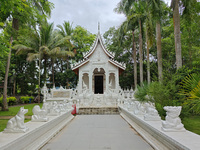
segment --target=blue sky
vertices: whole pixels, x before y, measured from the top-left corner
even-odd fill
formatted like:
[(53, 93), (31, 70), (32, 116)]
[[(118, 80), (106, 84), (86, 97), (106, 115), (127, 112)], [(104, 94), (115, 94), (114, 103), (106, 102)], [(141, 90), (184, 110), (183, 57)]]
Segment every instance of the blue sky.
[[(118, 14), (113, 11), (113, 10), (117, 5), (120, 1), (121, 0), (49, 0), (54, 3), (55, 8), (53, 9), (51, 17), (50, 22), (54, 22), (54, 26), (55, 26), (59, 24), (63, 24), (64, 21), (68, 21), (73, 22), (73, 26), (79, 25), (85, 28), (90, 32), (96, 34), (98, 31), (98, 22), (100, 22), (100, 26), (101, 32), (102, 34), (109, 29), (109, 28), (114, 26), (119, 27), (124, 20), (125, 20), (125, 16), (122, 14)], [(164, 1), (170, 3), (171, 0), (166, 0)]]

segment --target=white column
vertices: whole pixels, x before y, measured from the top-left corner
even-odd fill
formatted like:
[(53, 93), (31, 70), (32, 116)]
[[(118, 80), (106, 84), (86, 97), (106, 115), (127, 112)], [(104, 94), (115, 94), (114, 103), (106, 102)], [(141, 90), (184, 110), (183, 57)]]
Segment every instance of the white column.
[(114, 75), (115, 77), (115, 87), (116, 85), (115, 89), (118, 89), (119, 87), (119, 71), (116, 71)]
[(79, 88), (80, 92), (81, 94), (82, 92), (82, 83), (83, 85), (82, 80), (82, 71), (79, 71), (79, 86), (80, 90)]
[(92, 92), (92, 76), (93, 74), (91, 70), (90, 69), (89, 76), (89, 91)]
[(105, 73), (106, 77), (106, 92), (108, 90), (109, 80), (109, 74), (108, 69)]

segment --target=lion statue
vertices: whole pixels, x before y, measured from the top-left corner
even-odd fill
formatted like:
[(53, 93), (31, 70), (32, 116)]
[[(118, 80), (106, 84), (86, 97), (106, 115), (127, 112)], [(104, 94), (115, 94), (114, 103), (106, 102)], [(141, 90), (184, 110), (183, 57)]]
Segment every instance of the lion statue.
[(21, 107), (19, 111), (16, 116), (12, 118), (8, 121), (7, 126), (4, 130), (4, 132), (15, 133), (19, 133), (23, 132), (23, 133), (29, 130), (29, 128), (25, 126), (24, 120), (24, 116), (28, 111), (28, 109), (24, 109), (24, 107)]
[(33, 113), (31, 120), (31, 121), (36, 122), (44, 122), (48, 121), (48, 118), (46, 117), (47, 113), (47, 111), (42, 109), (41, 110), (39, 105), (35, 105), (37, 106), (34, 106), (32, 111)]

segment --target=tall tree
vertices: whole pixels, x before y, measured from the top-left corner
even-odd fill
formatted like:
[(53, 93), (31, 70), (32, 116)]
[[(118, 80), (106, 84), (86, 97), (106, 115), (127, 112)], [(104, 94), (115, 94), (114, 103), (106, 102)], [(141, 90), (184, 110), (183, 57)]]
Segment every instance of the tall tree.
[(19, 29), (19, 25), (24, 23), (28, 23), (32, 25), (34, 24), (35, 25), (37, 21), (41, 21), (41, 20), (45, 19), (46, 15), (49, 15), (51, 11), (52, 5), (52, 3), (51, 3), (46, 0), (45, 1), (41, 0), (37, 1), (33, 0), (28, 1), (14, 0), (11, 0), (7, 1), (1, 1), (1, 7), (2, 5), (1, 11), (3, 12), (4, 16), (4, 21), (8, 18), (10, 18), (12, 21), (12, 28), (13, 30), (10, 37), (9, 45), (9, 51), (6, 68), (4, 82), (3, 100), (3, 104), (2, 109), (4, 111), (8, 110), (7, 99), (7, 92), (8, 76), (10, 65), (11, 53), (12, 49), (12, 45), (14, 37), (14, 33)]
[[(70, 57), (74, 57), (75, 55), (74, 51), (73, 51), (75, 48), (70, 39), (72, 39), (73, 35), (73, 32), (74, 30), (72, 26), (68, 20), (68, 22), (64, 21), (63, 26), (59, 25), (56, 26), (59, 28), (58, 34), (59, 33), (62, 37), (65, 41), (66, 41), (64, 45), (61, 46), (62, 50), (63, 50), (68, 54), (62, 57), (65, 61), (66, 60), (67, 67), (66, 67), (68, 71), (69, 69), (69, 59)], [(67, 88), (69, 88), (69, 82), (67, 77)]]
[(158, 70), (158, 78), (161, 83), (163, 79), (162, 66), (162, 56), (161, 39), (161, 24), (160, 22), (162, 14), (162, 7), (163, 1), (161, 0), (150, 0), (147, 2), (149, 2), (152, 15), (154, 20), (155, 20), (156, 24), (156, 38), (157, 50), (157, 54)]
[(181, 0), (172, 0), (171, 2), (171, 6), (173, 10), (173, 15), (174, 31), (175, 44), (176, 58), (176, 63), (177, 69), (181, 68), (182, 66), (182, 61), (181, 46), (181, 41), (180, 26), (180, 22), (179, 7), (179, 1)]
[[(139, 53), (140, 71), (140, 84), (144, 83), (143, 82), (143, 52), (142, 47), (143, 43), (142, 36), (142, 23), (144, 19), (144, 9), (145, 11), (144, 5), (145, 5), (144, 1), (140, 1), (134, 0), (133, 1), (127, 0), (121, 0), (118, 4), (116, 9), (115, 7), (115, 11), (119, 13), (123, 13), (125, 14), (127, 18), (127, 22), (128, 24), (132, 24), (131, 31), (132, 29), (132, 35), (134, 36), (135, 27), (138, 26), (139, 26)], [(133, 47), (134, 71), (134, 78), (135, 88), (137, 84), (137, 73), (136, 56), (136, 48), (134, 38), (133, 36)], [(130, 25), (127, 25), (128, 29), (127, 27), (128, 30), (124, 30), (126, 33), (129, 29), (130, 31)], [(134, 24), (137, 22), (135, 21), (138, 21), (138, 25)]]
[(153, 28), (152, 21), (151, 12), (150, 14), (148, 7), (147, 10), (147, 16), (145, 21), (146, 29), (146, 41), (147, 49), (146, 47), (147, 52), (146, 56), (147, 54), (147, 81), (149, 85), (151, 81), (150, 76), (150, 65), (149, 54), (149, 50), (153, 44), (154, 37), (153, 32)]
[(175, 44), (176, 58), (176, 63), (177, 69), (181, 68), (182, 66), (182, 57), (181, 42), (180, 25), (180, 13), (179, 11), (180, 7), (183, 13), (183, 15), (185, 15), (187, 14), (189, 17), (191, 13), (190, 9), (191, 11), (197, 2), (197, 0), (171, 0), (171, 7), (173, 10), (173, 15), (174, 31)]

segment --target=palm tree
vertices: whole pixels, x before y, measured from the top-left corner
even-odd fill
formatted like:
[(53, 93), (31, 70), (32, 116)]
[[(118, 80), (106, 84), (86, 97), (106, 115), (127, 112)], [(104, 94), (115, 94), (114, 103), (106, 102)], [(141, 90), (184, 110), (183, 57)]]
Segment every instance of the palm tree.
[(58, 33), (61, 35), (62, 39), (61, 41), (63, 41), (62, 45), (60, 45), (63, 51), (65, 51), (67, 55), (64, 55), (65, 60), (66, 58), (67, 64), (67, 70), (69, 67), (69, 57), (74, 57), (75, 54), (74, 53), (72, 50), (74, 50), (74, 46), (71, 41), (70, 39), (72, 39), (73, 35), (73, 29), (72, 24), (69, 23), (71, 22), (68, 22), (64, 21), (63, 26), (59, 25), (56, 26), (59, 28)]
[(177, 69), (181, 68), (182, 66), (182, 61), (181, 42), (180, 25), (180, 20), (179, 7), (180, 5), (183, 11), (183, 14), (189, 14), (191, 9), (192, 9), (192, 8), (197, 2), (197, 0), (171, 0), (171, 7), (173, 10), (173, 15), (174, 31), (175, 45), (176, 57), (176, 61)]
[[(12, 16), (12, 28), (14, 29), (13, 32), (14, 32), (15, 31), (19, 29), (19, 19), (24, 20), (24, 22), (28, 22), (32, 25), (37, 23), (36, 22), (40, 21), (46, 17), (43, 16), (50, 16), (51, 13), (52, 3), (48, 2), (45, 2), (49, 0), (39, 1), (41, 0), (37, 1), (33, 0), (32, 2), (26, 3), (26, 1), (22, 2), (23, 3), (25, 3), (25, 5), (29, 4), (29, 6), (25, 8), (27, 9), (26, 11), (23, 7), (24, 11), (22, 12), (21, 13), (21, 8), (19, 8), (19, 5), (21, 6), (21, 1), (18, 5), (18, 1), (16, 1), (16, 4), (11, 4), (14, 6), (18, 6), (11, 8), (11, 9), (8, 16)], [(12, 45), (14, 37), (13, 38), (13, 33), (12, 34), (10, 38), (9, 45), (10, 45), (9, 50), (7, 62), (6, 68), (4, 81), (3, 100), (3, 104), (2, 109), (3, 111), (7, 111), (8, 110), (7, 97), (7, 92), (8, 76), (9, 72), (11, 55), (12, 49)], [(29, 14), (29, 12), (32, 12), (32, 14)], [(8, 2), (6, 1), (5, 1), (6, 3)], [(37, 14), (41, 13), (40, 14), (40, 15)], [(32, 9), (31, 11), (29, 10)], [(25, 20), (26, 19), (28, 20)]]
[(158, 78), (161, 83), (163, 79), (162, 66), (162, 57), (161, 40), (161, 32), (160, 21), (162, 13), (162, 7), (163, 1), (161, 0), (148, 0), (148, 2), (150, 6), (151, 13), (153, 17), (153, 18), (156, 22), (156, 38), (157, 50), (157, 54), (158, 70)]
[(153, 44), (154, 37), (153, 32), (152, 18), (148, 8), (147, 9), (147, 16), (145, 21), (146, 29), (146, 36), (147, 52), (147, 81), (149, 85), (150, 83), (150, 67), (149, 54), (149, 50), (150, 48)]
[(176, 63), (177, 69), (181, 68), (182, 66), (182, 61), (181, 46), (181, 42), (180, 27), (180, 22), (179, 7), (179, 0), (172, 0), (171, 2), (171, 6), (173, 10), (173, 14), (174, 32), (175, 43), (176, 59)]
[[(127, 0), (121, 0), (118, 4), (116, 9), (115, 7), (115, 11), (119, 13), (123, 13), (126, 15), (127, 19), (128, 22), (126, 23), (131, 24), (132, 22), (132, 26), (133, 42), (133, 50), (134, 68), (134, 79), (135, 87), (137, 87), (137, 72), (136, 55), (136, 48), (135, 44), (134, 35), (135, 27), (138, 26), (139, 26), (139, 52), (140, 70), (140, 84), (144, 83), (143, 82), (143, 57), (142, 42), (143, 44), (142, 37), (142, 23), (144, 19), (144, 11), (145, 9), (143, 5), (145, 4), (144, 1), (140, 1), (134, 0), (133, 1)], [(137, 25), (134, 23), (138, 22), (139, 24)], [(129, 29), (130, 31), (130, 28)]]
[(26, 45), (22, 44), (16, 44), (13, 48), (17, 50), (16, 54), (20, 55), (21, 54), (27, 54), (27, 61), (32, 62), (30, 61), (38, 60), (39, 72), (39, 76), (38, 85), (39, 83), (38, 95), (40, 95), (40, 81), (41, 63), (42, 59), (44, 62), (44, 73), (45, 83), (46, 81), (47, 70), (46, 68), (48, 59), (55, 56), (59, 55), (60, 56), (61, 55), (60, 48), (57, 43), (59, 36), (57, 36), (56, 32), (53, 32), (53, 23), (49, 24), (44, 22), (42, 26), (40, 26), (39, 31), (33, 31), (31, 35), (30, 34), (29, 39), (26, 39)]
[[(72, 26), (68, 20), (68, 22), (64, 21), (63, 26), (59, 25), (56, 26), (59, 28), (58, 32), (61, 36), (63, 41), (64, 40), (65, 41), (64, 44), (60, 45), (63, 52), (65, 52), (65, 55), (62, 55), (61, 58), (65, 60), (66, 60), (67, 64), (67, 69), (69, 69), (69, 57), (74, 57), (75, 55), (75, 53), (73, 51), (75, 48), (70, 39), (73, 37), (73, 32), (74, 30)], [(67, 86), (66, 86), (68, 89), (68, 77), (67, 80)]]

